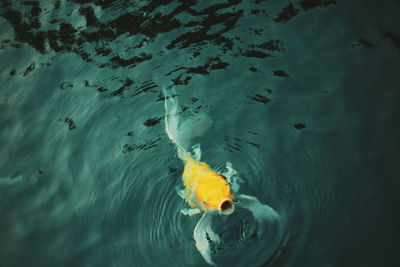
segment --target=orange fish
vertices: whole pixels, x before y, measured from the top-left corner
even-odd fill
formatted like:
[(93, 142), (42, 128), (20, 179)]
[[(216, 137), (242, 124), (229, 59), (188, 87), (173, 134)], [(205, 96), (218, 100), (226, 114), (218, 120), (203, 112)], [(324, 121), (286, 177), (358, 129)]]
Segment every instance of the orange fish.
[[(209, 239), (213, 242), (218, 243), (221, 241), (220, 237), (211, 229), (212, 215), (216, 214), (229, 215), (233, 213), (236, 205), (249, 210), (253, 215), (260, 225), (264, 221), (275, 221), (279, 219), (279, 215), (269, 206), (261, 203), (255, 197), (242, 194), (235, 194), (239, 188), (238, 183), (239, 179), (236, 172), (232, 167), (231, 163), (228, 162), (226, 166), (227, 171), (221, 174), (214, 170), (204, 162), (200, 161), (201, 154), (200, 145), (196, 145), (192, 147), (192, 152), (188, 152), (186, 148), (188, 144), (187, 132), (204, 130), (199, 124), (194, 123), (192, 127), (182, 126), (179, 120), (179, 105), (176, 97), (176, 93), (168, 94), (164, 89), (166, 115), (165, 113), (165, 130), (170, 140), (176, 145), (179, 158), (184, 162), (184, 169), (182, 177), (184, 188), (183, 193), (180, 194), (193, 209), (181, 213), (191, 215), (204, 212), (201, 218), (194, 229), (194, 238), (196, 243), (196, 247), (207, 263), (211, 265), (215, 265), (211, 258)], [(261, 235), (262, 231), (260, 229), (257, 234)]]
[(191, 207), (198, 208), (204, 211), (217, 211), (225, 215), (231, 214), (234, 210), (233, 197), (234, 197), (230, 187), (225, 177), (211, 169), (211, 167), (205, 163), (197, 160), (186, 153), (183, 156), (184, 164), (183, 181), (185, 188), (185, 197)]

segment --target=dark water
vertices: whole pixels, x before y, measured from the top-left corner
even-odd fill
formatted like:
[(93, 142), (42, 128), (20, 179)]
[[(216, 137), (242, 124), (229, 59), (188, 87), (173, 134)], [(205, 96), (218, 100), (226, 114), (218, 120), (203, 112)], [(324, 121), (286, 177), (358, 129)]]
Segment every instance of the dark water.
[(196, 140), (201, 143), (204, 160), (215, 168), (221, 168), (229, 160), (244, 179), (240, 192), (255, 196), (275, 209), (283, 218), (286, 236), (272, 242), (270, 231), (260, 238), (252, 237), (253, 221), (249, 214), (240, 210), (227, 218), (215, 218), (215, 226), (225, 243), (214, 249), (213, 258), (219, 266), (398, 266), (400, 184), (398, 172), (399, 161), (400, 83), (400, 0), (375, 1), (313, 0), (285, 1), (262, 0), (178, 1), (2, 1), (0, 16), (0, 125), (0, 267), (33, 266), (207, 266), (195, 247), (192, 233), (200, 215), (189, 217), (179, 213), (186, 205), (176, 192), (183, 167), (164, 131), (164, 108), (160, 88), (176, 87), (186, 120), (198, 114), (207, 114), (213, 121), (212, 127)]

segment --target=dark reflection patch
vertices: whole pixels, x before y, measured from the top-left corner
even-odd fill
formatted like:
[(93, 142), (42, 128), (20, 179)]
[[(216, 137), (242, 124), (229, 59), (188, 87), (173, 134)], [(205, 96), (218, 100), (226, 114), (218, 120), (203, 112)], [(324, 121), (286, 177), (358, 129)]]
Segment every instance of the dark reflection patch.
[(123, 153), (125, 153), (135, 151), (143, 151), (156, 147), (157, 145), (156, 143), (162, 139), (160, 138), (155, 139), (157, 140), (150, 141), (140, 144), (132, 144), (134, 145), (125, 144), (123, 147)]
[(261, 144), (254, 143), (249, 141), (244, 141), (247, 143), (258, 149), (262, 148), (261, 147)]
[[(269, 21), (286, 22), (303, 10), (307, 11), (317, 7), (325, 7), (333, 5), (337, 1), (302, 1), (294, 3), (289, 2), (280, 12), (265, 9), (268, 1), (252, 1), (253, 7), (246, 12), (242, 0), (233, 0), (217, 3), (210, 2), (200, 6), (198, 1), (143, 1), (139, 3), (134, 1), (75, 0), (70, 2), (56, 1), (51, 5), (50, 10), (38, 1), (28, 1), (11, 5), (9, 1), (2, 1), (2, 10), (0, 15), (10, 23), (14, 31), (15, 39), (12, 43), (2, 42), (2, 46), (11, 46), (18, 47), (22, 44), (28, 44), (41, 53), (73, 53), (79, 56), (83, 61), (92, 63), (99, 68), (115, 69), (124, 68), (135, 68), (147, 62), (152, 62), (167, 54), (169, 50), (188, 49), (192, 56), (188, 58), (190, 62), (174, 67), (184, 71), (171, 76), (174, 85), (189, 85), (194, 75), (207, 75), (213, 71), (227, 69), (232, 64), (231, 57), (243, 57), (250, 61), (253, 57), (262, 59), (278, 55), (268, 52), (284, 52), (282, 40), (273, 39), (252, 44), (254, 38), (240, 38), (236, 30), (244, 27), (253, 37), (258, 36), (257, 40), (262, 40), (268, 34)], [(257, 19), (261, 17), (267, 17), (265, 24), (249, 27), (241, 24), (240, 20)], [(124, 96), (127, 86), (111, 89), (109, 96)], [(396, 34), (382, 30), (384, 36), (398, 46)], [(69, 17), (82, 17), (83, 25), (75, 25)], [(133, 96), (149, 91), (152, 88), (137, 88)], [(216, 52), (208, 58), (203, 50), (211, 47)], [(114, 49), (121, 41), (121, 36), (128, 40), (121, 49)], [(104, 92), (107, 86), (98, 84), (98, 92)], [(109, 12), (116, 16), (102, 17), (98, 14)], [(249, 71), (263, 71), (258, 67), (251, 67)], [(161, 68), (165, 65), (157, 63), (153, 69)], [(60, 10), (66, 10), (66, 14), (60, 17)], [(273, 11), (276, 17), (267, 18)], [(45, 17), (48, 21), (42, 22), (39, 17)], [(161, 45), (155, 40), (164, 40)], [(171, 70), (164, 70), (171, 75)], [(51, 9), (56, 12), (50, 14)], [(367, 42), (362, 43), (368, 46)]]
[(272, 56), (268, 54), (261, 51), (255, 50), (248, 50), (250, 51), (245, 51), (242, 55), (246, 57), (249, 57), (264, 58)]
[[(132, 79), (128, 78), (124, 79), (126, 80), (119, 80), (119, 82), (123, 82), (123, 85), (117, 89), (111, 92), (108, 96), (108, 97), (112, 97), (117, 96), (122, 97), (124, 96), (124, 92), (130, 88), (130, 86), (134, 84), (134, 82)], [(103, 92), (107, 90), (108, 89), (103, 88), (101, 91), (99, 87), (98, 91)]]
[(270, 99), (263, 95), (257, 94), (254, 95), (256, 96), (252, 96), (251, 99), (257, 102), (264, 103), (262, 104), (266, 104), (270, 101), (271, 101)]
[[(76, 127), (75, 123), (73, 119), (68, 117), (65, 117), (62, 121), (68, 125), (68, 129), (71, 130), (77, 129), (76, 128)], [(61, 122), (61, 119), (60, 120)]]
[(134, 67), (140, 63), (148, 60), (152, 59), (153, 56), (150, 54), (143, 53), (138, 56), (134, 56), (130, 58), (126, 59), (124, 59), (118, 56), (118, 55), (111, 58), (110, 66), (114, 69), (120, 67), (125, 67), (129, 66), (130, 67)]
[(73, 88), (74, 86), (72, 83), (68, 82), (62, 82), (59, 86), (60, 90), (61, 89)]
[(256, 47), (272, 51), (284, 51), (283, 42), (284, 41), (278, 40), (271, 40), (266, 42), (265, 42), (255, 46)]
[(289, 77), (288, 73), (287, 75), (285, 71), (281, 70), (275, 70), (274, 72), (273, 70), (273, 75), (281, 77), (284, 77), (289, 78)]
[(382, 35), (383, 39), (388, 40), (389, 40), (392, 45), (396, 48), (400, 49), (400, 34), (386, 30), (382, 27), (380, 27), (380, 32)]
[(300, 123), (293, 124), (294, 127), (299, 130), (304, 129), (306, 127), (305, 124), (301, 123)]
[(157, 118), (153, 118), (146, 120), (143, 124), (148, 127), (153, 126), (159, 124), (161, 120), (164, 117), (159, 117)]
[(337, 4), (337, 0), (303, 0), (299, 2), (299, 3), (302, 9), (307, 10), (305, 11), (321, 7), (328, 7), (328, 6)]
[(359, 41), (359, 43), (363, 45), (371, 48), (375, 46), (372, 44), (371, 43), (371, 42), (363, 38), (360, 38)]
[(248, 69), (252, 72), (256, 72), (259, 70), (255, 67), (251, 67)]
[(153, 81), (145, 81), (136, 89), (135, 90), (133, 95), (131, 96), (136, 96), (143, 93), (150, 92), (150, 91), (157, 92), (156, 90), (151, 90), (158, 87)]
[(295, 8), (293, 4), (291, 3), (289, 3), (278, 15), (274, 20), (276, 22), (284, 23), (288, 22), (288, 21), (299, 13), (299, 9)]
[(26, 76), (35, 69), (35, 63), (34, 61), (27, 67), (26, 68), (23, 73), (23, 76)]
[[(230, 152), (241, 151), (243, 147), (242, 143), (246, 143), (258, 149), (260, 149), (262, 145), (251, 141), (246, 140), (242, 140), (242, 139), (230, 136), (226, 136), (225, 135), (224, 140), (226, 143), (224, 149)], [(249, 132), (252, 133), (254, 136), (254, 132)]]
[(92, 7), (83, 7), (79, 8), (79, 13), (84, 16), (85, 16), (86, 22), (86, 26), (94, 26), (99, 23), (98, 22), (97, 17), (95, 15)]

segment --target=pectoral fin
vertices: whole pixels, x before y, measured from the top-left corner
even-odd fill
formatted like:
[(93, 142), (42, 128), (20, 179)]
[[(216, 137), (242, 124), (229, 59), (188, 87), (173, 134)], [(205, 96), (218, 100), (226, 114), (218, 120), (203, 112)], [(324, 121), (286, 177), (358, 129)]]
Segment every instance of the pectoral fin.
[(268, 222), (273, 223), (278, 222), (279, 224), (280, 216), (275, 210), (274, 210), (269, 206), (265, 204), (262, 204), (256, 197), (243, 194), (241, 194), (236, 196), (236, 199), (239, 201), (237, 205), (250, 211), (259, 225), (259, 228), (257, 234), (260, 235), (263, 233), (263, 226), (264, 222)]
[(193, 216), (193, 215), (201, 213), (201, 210), (197, 208), (185, 208), (187, 209), (182, 209), (180, 212), (184, 215)]
[(211, 265), (216, 266), (212, 259), (211, 260), (210, 245), (207, 236), (207, 234), (211, 241), (216, 242), (220, 242), (220, 238), (216, 233), (212, 231), (211, 226), (212, 218), (212, 214), (205, 212), (197, 224), (194, 230), (194, 239), (196, 243), (196, 247), (206, 262)]
[(241, 180), (239, 176), (237, 171), (233, 168), (232, 163), (228, 161), (226, 164), (226, 168), (225, 166), (226, 171), (221, 174), (227, 179), (227, 180), (230, 185), (231, 188), (234, 193), (238, 192), (240, 185)]

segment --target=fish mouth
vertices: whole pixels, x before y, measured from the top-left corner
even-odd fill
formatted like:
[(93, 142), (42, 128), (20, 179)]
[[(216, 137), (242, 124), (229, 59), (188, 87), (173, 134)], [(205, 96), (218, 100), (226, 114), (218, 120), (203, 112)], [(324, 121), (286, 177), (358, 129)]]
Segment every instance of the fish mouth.
[(227, 198), (223, 198), (225, 199), (222, 199), (218, 207), (219, 212), (224, 215), (228, 215), (232, 213), (233, 213), (234, 209), (234, 204), (232, 200), (233, 199)]

